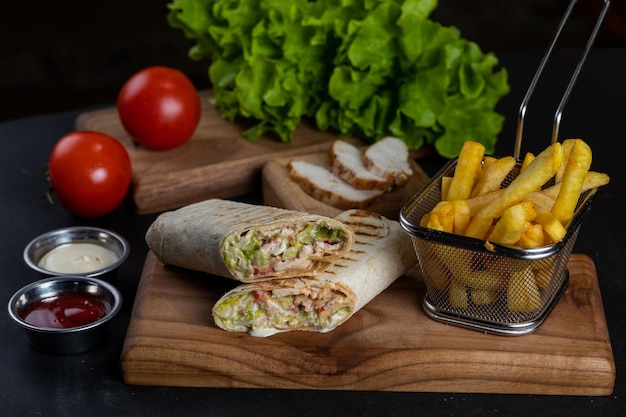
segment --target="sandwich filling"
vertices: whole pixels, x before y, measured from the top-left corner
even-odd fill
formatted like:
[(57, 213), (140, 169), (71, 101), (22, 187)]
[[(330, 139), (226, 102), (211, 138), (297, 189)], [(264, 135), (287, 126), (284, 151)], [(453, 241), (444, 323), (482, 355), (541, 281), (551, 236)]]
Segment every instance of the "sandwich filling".
[(262, 278), (274, 272), (293, 270), (307, 271), (326, 256), (334, 254), (342, 248), (345, 243), (345, 233), (341, 230), (331, 227), (325, 221), (321, 221), (316, 223), (306, 224), (299, 227), (291, 225), (287, 226), (282, 226), (268, 232), (263, 232), (253, 229), (247, 230), (243, 233), (226, 238), (222, 246), (222, 253), (226, 264), (235, 274), (246, 278), (255, 277)]
[(236, 292), (226, 297), (214, 307), (214, 316), (224, 329), (232, 331), (246, 331), (253, 336), (263, 337), (288, 330), (314, 330), (319, 331), (330, 330), (350, 315), (352, 307), (344, 293), (328, 286), (311, 286), (296, 278), (292, 286), (283, 286), (269, 290), (258, 289)]

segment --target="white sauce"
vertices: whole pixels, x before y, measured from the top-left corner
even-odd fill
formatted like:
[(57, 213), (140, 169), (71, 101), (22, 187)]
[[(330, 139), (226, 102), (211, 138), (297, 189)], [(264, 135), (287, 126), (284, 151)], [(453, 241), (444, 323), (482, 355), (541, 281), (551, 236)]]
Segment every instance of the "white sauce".
[(282, 332), (278, 330), (273, 328), (256, 328), (256, 327), (248, 330), (248, 332), (251, 336), (256, 337), (266, 337), (271, 336), (273, 335)]
[(54, 248), (45, 254), (38, 263), (39, 267), (58, 273), (77, 274), (88, 273), (108, 267), (117, 261), (118, 257), (113, 251), (97, 244), (91, 243), (67, 243)]

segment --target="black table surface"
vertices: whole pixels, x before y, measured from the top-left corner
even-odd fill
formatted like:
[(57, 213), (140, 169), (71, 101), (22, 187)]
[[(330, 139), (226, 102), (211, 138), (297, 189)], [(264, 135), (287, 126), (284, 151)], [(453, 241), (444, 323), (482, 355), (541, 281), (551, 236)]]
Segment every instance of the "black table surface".
[[(69, 215), (58, 205), (52, 205), (44, 198), (48, 186), (43, 171), (53, 144), (63, 135), (73, 130), (76, 115), (90, 109), (82, 108), (65, 113), (37, 115), (0, 124), (0, 299), (6, 303), (15, 290), (40, 277), (33, 274), (22, 261), (23, 248), (32, 238), (51, 229), (78, 224), (106, 227), (122, 234), (131, 242), (131, 256), (121, 268), (115, 282), (122, 292), (125, 302), (122, 312), (114, 318), (106, 341), (91, 351), (74, 356), (55, 356), (39, 353), (30, 348), (23, 331), (11, 322), (6, 312), (0, 315), (2, 334), (0, 341), (0, 403), (5, 416), (185, 416), (189, 415), (250, 416), (298, 415), (303, 416), (338, 415), (362, 416), (395, 415), (479, 416), (503, 415), (514, 416), (532, 415), (553, 416), (626, 415), (625, 354), (626, 323), (623, 305), (626, 295), (623, 279), (625, 237), (624, 190), (626, 155), (626, 49), (598, 49), (592, 51), (565, 108), (559, 138), (580, 137), (590, 144), (594, 152), (592, 169), (609, 173), (612, 182), (600, 191), (582, 227), (573, 252), (591, 256), (596, 266), (617, 371), (614, 391), (611, 395), (598, 397), (574, 396), (447, 393), (352, 392), (133, 386), (123, 383), (119, 365), (121, 350), (147, 249), (143, 239), (145, 231), (156, 215), (136, 215), (129, 201), (111, 214), (95, 220), (80, 220)], [(581, 51), (568, 49), (555, 52), (528, 107), (522, 150), (537, 152), (549, 144), (554, 113)], [(498, 56), (509, 73), (511, 92), (498, 106), (507, 119), (498, 141), (497, 155), (512, 154), (519, 105), (543, 53), (539, 51), (519, 51)], [(434, 174), (444, 161), (437, 157), (419, 161), (429, 174)], [(242, 199), (260, 201), (260, 195), (241, 196)]]

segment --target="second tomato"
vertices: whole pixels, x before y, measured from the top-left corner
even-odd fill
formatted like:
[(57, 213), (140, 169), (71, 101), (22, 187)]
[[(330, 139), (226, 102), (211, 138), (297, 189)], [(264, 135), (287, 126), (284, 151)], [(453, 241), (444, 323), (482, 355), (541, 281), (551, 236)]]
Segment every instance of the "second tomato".
[(117, 98), (117, 108), (123, 126), (130, 136), (138, 143), (147, 148), (155, 150), (166, 150), (180, 146), (188, 141), (198, 126), (201, 113), (201, 105), (199, 97), (193, 84), (186, 75), (179, 71), (168, 67), (156, 66), (144, 69), (135, 74), (124, 84)]
[(89, 131), (76, 131), (68, 134), (61, 138), (55, 145), (50, 155), (48, 167), (50, 182), (54, 192), (62, 206), (70, 213), (80, 217), (93, 218), (108, 214), (118, 207), (125, 197), (130, 186), (132, 173), (131, 161), (125, 148), (115, 139), (108, 135), (102, 133)]

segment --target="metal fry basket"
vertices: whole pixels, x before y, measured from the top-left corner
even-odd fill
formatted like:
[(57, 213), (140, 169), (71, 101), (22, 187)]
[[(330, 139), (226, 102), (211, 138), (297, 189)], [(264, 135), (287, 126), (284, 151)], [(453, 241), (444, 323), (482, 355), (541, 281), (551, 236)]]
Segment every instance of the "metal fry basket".
[[(420, 220), (441, 201), (441, 178), (453, 176), (458, 159), (449, 162), (415, 195), (405, 204), (400, 213), (400, 222), (405, 231), (410, 234), (426, 286), (426, 291), (422, 305), (426, 314), (436, 320), (489, 333), (508, 335), (523, 335), (534, 331), (542, 324), (569, 284), (569, 276), (567, 265), (583, 219), (590, 209), (595, 190), (587, 191), (581, 195), (572, 221), (568, 227), (566, 236), (558, 243), (537, 248), (523, 249), (494, 244), (487, 248), (484, 240), (438, 231), (420, 226)], [(521, 166), (520, 153), (523, 123), (527, 105), (546, 63), (575, 4), (575, 0), (570, 4), (521, 104), (514, 153), (518, 164), (503, 182), (502, 187), (508, 186), (518, 174)], [(553, 127), (552, 142), (556, 141), (563, 108), (595, 38), (609, 5), (609, 0), (604, 0), (604, 5), (555, 115)]]

